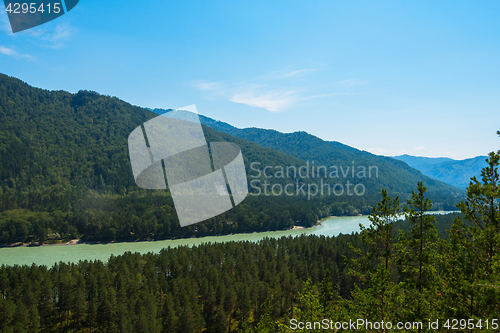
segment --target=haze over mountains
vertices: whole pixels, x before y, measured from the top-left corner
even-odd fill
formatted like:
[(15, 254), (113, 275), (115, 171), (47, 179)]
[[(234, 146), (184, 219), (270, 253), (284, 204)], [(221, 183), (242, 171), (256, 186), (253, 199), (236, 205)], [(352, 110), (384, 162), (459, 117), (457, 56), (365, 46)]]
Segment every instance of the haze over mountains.
[(469, 184), (471, 178), (475, 176), (479, 181), (482, 168), (487, 166), (486, 160), (488, 156), (478, 156), (473, 158), (461, 160), (456, 160), (448, 158), (435, 158), (421, 157), (406, 155), (401, 155), (393, 157), (406, 163), (411, 167), (420, 171), (425, 175), (456, 187), (465, 189)]

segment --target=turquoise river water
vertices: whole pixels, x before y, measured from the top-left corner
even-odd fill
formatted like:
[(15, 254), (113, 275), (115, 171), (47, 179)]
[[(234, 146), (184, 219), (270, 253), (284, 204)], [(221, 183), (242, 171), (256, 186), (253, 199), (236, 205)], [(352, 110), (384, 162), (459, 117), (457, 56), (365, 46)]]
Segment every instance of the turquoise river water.
[(99, 260), (106, 261), (112, 255), (120, 255), (128, 251), (133, 252), (146, 253), (150, 252), (157, 253), (164, 248), (182, 246), (194, 246), (207, 243), (238, 241), (258, 241), (266, 237), (279, 238), (283, 236), (297, 236), (303, 234), (307, 235), (311, 234), (329, 236), (336, 236), (340, 234), (349, 234), (360, 231), (359, 224), (366, 226), (370, 224), (367, 216), (356, 216), (352, 217), (332, 217), (324, 221), (320, 225), (310, 228), (256, 233), (236, 234), (221, 236), (212, 236), (197, 238), (180, 239), (156, 241), (111, 243), (101, 244), (81, 244), (65, 245), (67, 244), (27, 247), (10, 247), (0, 248), (0, 265), (29, 265), (33, 264), (51, 266), (57, 262), (77, 262), (81, 260)]

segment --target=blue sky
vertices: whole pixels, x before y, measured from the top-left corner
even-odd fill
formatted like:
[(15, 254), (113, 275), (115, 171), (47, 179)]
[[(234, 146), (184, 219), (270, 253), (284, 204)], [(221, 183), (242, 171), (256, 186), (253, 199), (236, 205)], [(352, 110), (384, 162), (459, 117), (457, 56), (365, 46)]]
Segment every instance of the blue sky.
[(306, 131), (328, 141), (333, 140), (381, 155), (407, 154), (432, 157), (443, 156), (460, 159), (483, 155), (500, 148), (500, 138), (495, 134), (500, 124), (500, 1), (275, 1), (112, 1), (82, 0), (73, 10), (55, 21), (12, 35), (3, 5), (0, 14), (0, 72), (15, 77), (41, 88), (74, 92), (85, 89), (117, 97), (133, 104), (146, 107), (173, 108), (196, 103), (199, 113), (240, 127), (269, 128), (284, 132)]

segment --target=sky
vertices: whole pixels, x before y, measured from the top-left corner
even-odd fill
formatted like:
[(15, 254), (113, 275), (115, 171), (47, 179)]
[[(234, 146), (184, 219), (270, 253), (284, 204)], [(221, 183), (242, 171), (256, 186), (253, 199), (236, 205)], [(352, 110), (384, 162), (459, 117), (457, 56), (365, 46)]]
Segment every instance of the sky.
[(305, 131), (328, 141), (336, 141), (380, 155), (392, 156), (403, 154), (432, 157), (469, 158), (500, 149), (500, 138), (495, 134), (500, 125), (500, 1), (301, 1), (297, 0), (211, 1), (181, 1), (81, 0), (73, 10), (49, 23), (12, 35), (4, 5), (0, 4), (0, 72), (20, 79), (31, 85), (45, 89), (70, 91), (89, 90), (116, 97), (138, 106), (165, 109), (195, 104), (199, 113), (240, 128), (253, 127), (273, 129), (283, 132)]

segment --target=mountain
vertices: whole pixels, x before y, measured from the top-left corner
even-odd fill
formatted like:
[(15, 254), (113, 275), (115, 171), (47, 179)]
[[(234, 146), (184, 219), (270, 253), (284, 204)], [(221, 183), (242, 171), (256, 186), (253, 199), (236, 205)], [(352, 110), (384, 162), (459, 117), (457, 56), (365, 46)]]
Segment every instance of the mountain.
[(410, 166), (414, 168), (423, 172), (429, 170), (431, 167), (441, 163), (457, 161), (450, 158), (441, 157), (437, 158), (421, 157), (408, 155), (406, 154), (404, 155), (396, 156), (392, 158), (394, 158), (402, 161), (406, 163)]
[[(144, 190), (135, 185), (128, 154), (128, 136), (135, 128), (157, 115), (147, 110), (133, 106), (116, 98), (85, 91), (72, 94), (62, 91), (49, 91), (35, 88), (17, 79), (0, 74), (0, 243), (39, 241), (48, 235), (58, 234), (62, 238), (80, 238), (91, 241), (101, 241), (174, 238), (282, 229), (298, 224), (309, 226), (317, 222), (320, 204), (300, 198), (250, 196), (234, 209), (200, 224), (184, 228), (180, 228), (170, 191)], [(246, 165), (256, 161), (269, 165), (305, 165), (304, 161), (206, 127), (204, 131), (208, 141), (227, 141), (236, 143), (241, 147)], [(361, 207), (346, 197), (347, 207)]]
[(455, 160), (448, 158), (435, 158), (421, 157), (406, 155), (394, 156), (395, 159), (405, 162), (410, 166), (420, 171), (425, 175), (456, 187), (465, 189), (469, 184), (472, 177), (480, 178), (481, 170), (487, 166), (486, 160), (488, 156), (478, 156), (473, 158), (461, 160)]
[[(366, 186), (368, 192), (372, 194), (379, 193), (382, 188), (386, 188), (392, 196), (399, 195), (403, 198), (407, 198), (418, 181), (423, 181), (428, 188), (428, 195), (439, 202), (448, 195), (457, 196), (464, 192), (451, 186), (444, 186), (441, 182), (422, 175), (420, 172), (402, 162), (389, 157), (374, 155), (368, 152), (359, 150), (336, 141), (324, 141), (317, 137), (305, 132), (283, 133), (273, 130), (254, 128), (239, 129), (229, 124), (200, 115), (201, 123), (212, 128), (239, 138), (251, 141), (265, 147), (273, 149), (316, 165), (344, 167), (353, 166), (357, 167), (362, 166), (376, 166), (379, 171), (379, 176), (361, 180)], [(155, 109), (151, 111), (161, 115), (170, 110)]]
[[(347, 148), (340, 144), (326, 142), (304, 132), (285, 134), (274, 131), (257, 129), (239, 130), (229, 125), (202, 117), (203, 125), (211, 121), (214, 128), (202, 125), (208, 142), (221, 141), (234, 142), (241, 147), (252, 194), (230, 211), (201, 223), (181, 229), (179, 224), (170, 191), (146, 190), (137, 187), (134, 181), (128, 154), (128, 135), (138, 126), (158, 115), (149, 110), (131, 105), (114, 97), (104, 96), (92, 91), (83, 91), (73, 94), (63, 91), (51, 91), (35, 88), (17, 79), (0, 74), (0, 243), (45, 241), (49, 238), (80, 238), (91, 241), (159, 239), (284, 229), (296, 225), (310, 226), (323, 216), (367, 214), (380, 197), (381, 188), (387, 188), (391, 194), (406, 199), (420, 180), (428, 186), (430, 196), (440, 208), (452, 208), (460, 197), (460, 191), (448, 185), (424, 176), (402, 162)], [(336, 193), (311, 195), (300, 190), (319, 185), (321, 180)], [(287, 185), (298, 187), (290, 195), (276, 194)], [(291, 177), (279, 177), (279, 168), (290, 168)], [(330, 170), (318, 172), (320, 164), (337, 168), (336, 173)], [(300, 176), (301, 169), (316, 173), (304, 178)], [(369, 166), (373, 167), (373, 177), (367, 177)], [(272, 178), (265, 178), (264, 172), (272, 172)], [(362, 167), (366, 169), (364, 178), (360, 176)], [(352, 194), (353, 188), (359, 190), (357, 195)], [(298, 176), (293, 174), (294, 169), (300, 171)], [(361, 168), (352, 173), (353, 167)], [(359, 182), (363, 187), (354, 187)]]

